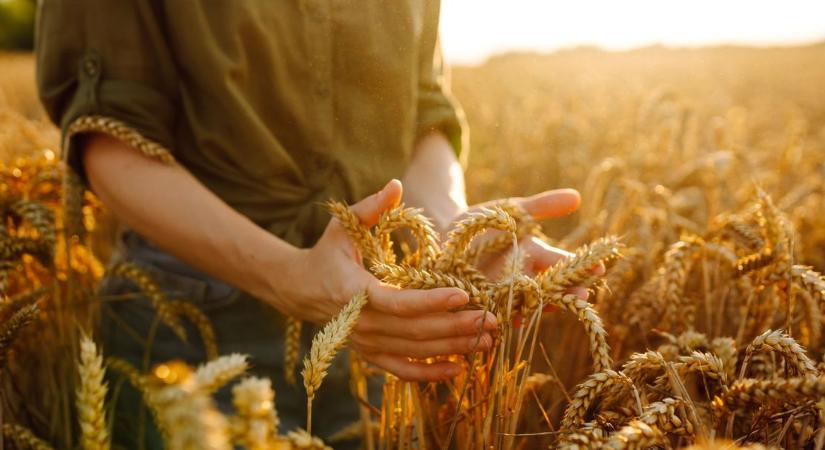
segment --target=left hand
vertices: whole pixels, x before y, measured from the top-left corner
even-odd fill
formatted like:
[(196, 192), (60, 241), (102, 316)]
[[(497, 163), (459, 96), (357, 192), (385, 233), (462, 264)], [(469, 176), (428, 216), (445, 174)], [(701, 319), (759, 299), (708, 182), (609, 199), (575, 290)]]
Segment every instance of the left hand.
[[(579, 208), (581, 200), (580, 194), (575, 189), (558, 189), (546, 191), (529, 197), (514, 197), (507, 200), (520, 206), (536, 220), (541, 220), (562, 217), (570, 214)], [(562, 249), (553, 247), (536, 237), (525, 237), (518, 244), (520, 249), (525, 255), (524, 265), (521, 270), (525, 275), (533, 276), (547, 269), (563, 259), (570, 257), (571, 253)], [(479, 269), (483, 271), (486, 276), (494, 278), (500, 273), (507, 258), (508, 250), (498, 254), (489, 256), (480, 262)], [(472, 206), (455, 218), (453, 223), (465, 218), (468, 214), (493, 205), (502, 200), (496, 200)], [(584, 288), (574, 288), (570, 290), (584, 300), (588, 298), (588, 291)], [(496, 230), (492, 230), (476, 238), (481, 240), (488, 239), (501, 232)], [(601, 275), (605, 270), (603, 266), (598, 266), (593, 269), (596, 274)]]

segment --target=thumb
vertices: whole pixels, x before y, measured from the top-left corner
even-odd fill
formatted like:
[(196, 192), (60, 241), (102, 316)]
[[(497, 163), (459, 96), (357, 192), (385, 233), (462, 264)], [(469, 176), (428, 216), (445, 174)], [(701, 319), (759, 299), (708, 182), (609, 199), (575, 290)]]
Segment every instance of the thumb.
[(369, 196), (357, 203), (351, 206), (351, 210), (357, 215), (363, 225), (370, 227), (374, 225), (383, 212), (392, 208), (399, 204), (402, 194), (402, 185), (399, 180), (394, 179), (389, 182), (379, 191)]
[(574, 189), (558, 189), (543, 192), (526, 198), (521, 199), (521, 206), (531, 215), (538, 220), (559, 217), (567, 215), (577, 210), (581, 202), (581, 198), (579, 192)]

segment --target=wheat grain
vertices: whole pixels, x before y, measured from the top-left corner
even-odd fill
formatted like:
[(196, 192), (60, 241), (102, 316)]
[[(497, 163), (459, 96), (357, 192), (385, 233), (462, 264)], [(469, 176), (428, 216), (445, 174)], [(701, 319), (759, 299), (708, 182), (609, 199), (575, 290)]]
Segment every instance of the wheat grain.
[(680, 417), (676, 410), (682, 406), (684, 402), (678, 399), (668, 397), (656, 402), (654, 402), (645, 407), (638, 420), (665, 433), (687, 436), (692, 436), (694, 433), (694, 427), (691, 422)]

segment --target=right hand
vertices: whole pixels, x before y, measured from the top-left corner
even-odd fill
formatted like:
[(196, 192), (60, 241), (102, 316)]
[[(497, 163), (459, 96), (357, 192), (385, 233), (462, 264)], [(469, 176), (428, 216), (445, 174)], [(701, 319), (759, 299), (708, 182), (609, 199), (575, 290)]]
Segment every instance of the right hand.
[[(327, 323), (357, 293), (366, 289), (370, 301), (362, 311), (351, 337), (351, 342), (364, 359), (405, 380), (416, 381), (436, 381), (456, 376), (461, 368), (453, 362), (437, 362), (430, 364), (411, 360), (454, 354), (460, 354), (489, 349), (494, 344), (490, 332), (496, 329), (496, 317), (488, 312), (473, 310), (450, 312), (469, 302), (467, 292), (454, 288), (442, 288), (427, 290), (403, 289), (382, 283), (368, 272), (361, 264), (361, 257), (338, 221), (333, 219), (315, 246), (309, 249), (301, 250), (286, 279), (292, 281), (286, 286), (273, 287), (280, 301), (275, 301), (278, 308), (295, 318), (316, 323)], [(366, 227), (374, 225), (382, 213), (398, 204), (401, 198), (402, 188), (400, 181), (392, 180), (380, 191), (353, 205), (352, 209)]]

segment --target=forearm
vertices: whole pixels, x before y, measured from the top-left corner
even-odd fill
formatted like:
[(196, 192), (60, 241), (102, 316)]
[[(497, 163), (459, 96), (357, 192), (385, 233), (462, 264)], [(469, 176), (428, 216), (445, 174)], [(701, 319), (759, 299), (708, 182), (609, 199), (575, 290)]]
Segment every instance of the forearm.
[(404, 187), (404, 195), (403, 200), (410, 206), (423, 208), (425, 212), (434, 222), (437, 228), (442, 232), (446, 230), (454, 218), (467, 209), (463, 170), (450, 143), (441, 133), (435, 132), (423, 137), (417, 141), (410, 165), (402, 180)]
[(102, 134), (88, 137), (83, 156), (84, 164), (92, 189), (120, 220), (164, 250), (203, 271), (261, 298), (271, 296), (272, 277), (284, 276), (287, 270), (271, 270), (280, 267), (287, 269), (294, 254), (300, 250), (270, 234), (234, 210), (201, 184), (188, 171), (176, 164), (169, 165), (146, 157), (126, 144)]

